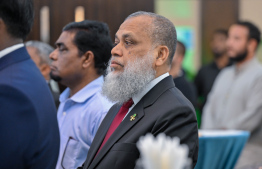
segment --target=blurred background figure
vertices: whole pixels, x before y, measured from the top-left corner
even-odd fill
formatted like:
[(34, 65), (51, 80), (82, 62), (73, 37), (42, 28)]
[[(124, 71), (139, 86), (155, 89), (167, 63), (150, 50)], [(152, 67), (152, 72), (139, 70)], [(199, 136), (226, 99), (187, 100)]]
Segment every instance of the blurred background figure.
[(25, 43), (26, 47), (27, 50), (31, 58), (35, 63), (44, 77), (51, 91), (57, 108), (58, 108), (59, 104), (59, 95), (60, 95), (58, 83), (53, 80), (50, 77), (51, 68), (50, 67), (51, 63), (51, 59), (49, 57), (50, 53), (52, 53), (54, 49), (53, 47), (46, 43), (38, 41), (29, 41)]
[(0, 3), (0, 116), (0, 166), (1, 169), (51, 169), (55, 167), (59, 151), (59, 134), (58, 125), (56, 117), (56, 110), (50, 90), (39, 70), (31, 59), (23, 43), (30, 31), (33, 24), (34, 9), (32, 0), (1, 0)]
[(225, 67), (229, 65), (229, 58), (227, 55), (226, 50), (227, 52), (226, 46), (227, 34), (227, 30), (223, 29), (217, 29), (213, 34), (213, 36), (210, 45), (214, 60), (210, 63), (201, 67), (196, 76), (194, 82), (195, 85), (197, 90), (197, 94), (199, 99), (198, 106), (200, 110), (201, 113), (205, 103), (208, 95), (219, 72)]
[(51, 78), (68, 87), (60, 94), (60, 103), (57, 115), (60, 132), (60, 151), (56, 169), (75, 168), (82, 165), (87, 156), (91, 144), (99, 126), (112, 104), (100, 93), (104, 79), (103, 75), (107, 64), (111, 56), (112, 42), (109, 33), (109, 29), (106, 23), (96, 21), (87, 20), (80, 22), (72, 22), (66, 25), (56, 43), (56, 48), (50, 55), (50, 57), (53, 61), (51, 65)]
[(262, 155), (262, 109), (262, 65), (257, 61), (256, 52), (261, 36), (260, 30), (252, 23), (240, 21), (231, 26), (229, 30), (229, 34), (227, 42), (227, 53), (234, 63), (233, 65), (221, 71), (214, 83), (213, 87), (208, 97), (207, 102), (203, 110), (202, 127), (204, 129), (233, 129), (250, 131), (251, 136), (241, 156), (237, 167), (241, 167), (261, 163)]
[(197, 99), (195, 86), (185, 78), (185, 73), (182, 67), (183, 60), (185, 56), (186, 50), (185, 46), (182, 42), (178, 41), (177, 40), (177, 44), (175, 54), (172, 61), (171, 68), (169, 72), (169, 74), (173, 77), (175, 85), (183, 94), (195, 107), (196, 105), (196, 103)]

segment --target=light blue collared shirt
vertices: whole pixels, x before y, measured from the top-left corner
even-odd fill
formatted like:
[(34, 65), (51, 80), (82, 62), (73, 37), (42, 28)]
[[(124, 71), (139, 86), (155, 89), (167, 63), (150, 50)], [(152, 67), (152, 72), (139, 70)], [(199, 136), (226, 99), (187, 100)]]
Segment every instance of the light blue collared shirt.
[(60, 149), (59, 156), (57, 164), (56, 169), (63, 169), (62, 165), (67, 169), (74, 169), (82, 165), (86, 159), (89, 148), (102, 120), (110, 108), (113, 104), (100, 94), (101, 88), (104, 81), (103, 76), (101, 76), (90, 83), (83, 88), (75, 94), (69, 99), (70, 90), (68, 87), (60, 96), (60, 104), (57, 115), (58, 119), (60, 134)]

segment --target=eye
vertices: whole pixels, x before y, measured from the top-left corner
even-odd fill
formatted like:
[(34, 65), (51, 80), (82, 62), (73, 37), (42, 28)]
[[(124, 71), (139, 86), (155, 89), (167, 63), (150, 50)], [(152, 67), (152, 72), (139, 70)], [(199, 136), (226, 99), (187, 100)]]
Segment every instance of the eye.
[(118, 45), (118, 42), (114, 42), (113, 44), (113, 48), (114, 47)]
[(60, 47), (57, 49), (61, 52), (68, 50), (64, 47)]
[(133, 43), (131, 41), (127, 40), (125, 42), (126, 45), (131, 45)]

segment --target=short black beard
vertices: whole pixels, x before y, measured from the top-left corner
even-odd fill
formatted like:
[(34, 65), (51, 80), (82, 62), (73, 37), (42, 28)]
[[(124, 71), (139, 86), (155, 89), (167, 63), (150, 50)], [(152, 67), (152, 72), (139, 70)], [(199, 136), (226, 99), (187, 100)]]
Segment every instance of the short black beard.
[(53, 72), (50, 72), (50, 75), (51, 79), (56, 80), (54, 81), (59, 82), (63, 79), (59, 76), (56, 76), (51, 73)]
[(243, 61), (247, 56), (248, 53), (246, 48), (242, 53), (239, 53), (235, 56), (237, 57), (232, 58), (234, 57), (230, 57), (230, 60), (236, 63)]
[(213, 51), (214, 58), (216, 59), (221, 58), (224, 54), (226, 52), (215, 52)]

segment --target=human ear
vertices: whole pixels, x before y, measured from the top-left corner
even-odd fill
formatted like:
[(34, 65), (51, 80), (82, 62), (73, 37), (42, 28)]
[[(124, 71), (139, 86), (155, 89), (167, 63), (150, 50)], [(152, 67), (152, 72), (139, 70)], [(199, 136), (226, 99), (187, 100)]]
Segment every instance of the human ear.
[(167, 60), (168, 60), (169, 50), (167, 46), (158, 46), (156, 49), (157, 54), (156, 59), (155, 65), (158, 67), (163, 65), (166, 64)]
[(82, 59), (83, 63), (82, 61), (82, 67), (85, 68), (89, 67), (94, 61), (94, 55), (92, 51), (88, 51), (82, 55)]
[(257, 45), (258, 45), (256, 40), (254, 39), (250, 39), (248, 42), (248, 49), (252, 51), (255, 51), (257, 47)]

